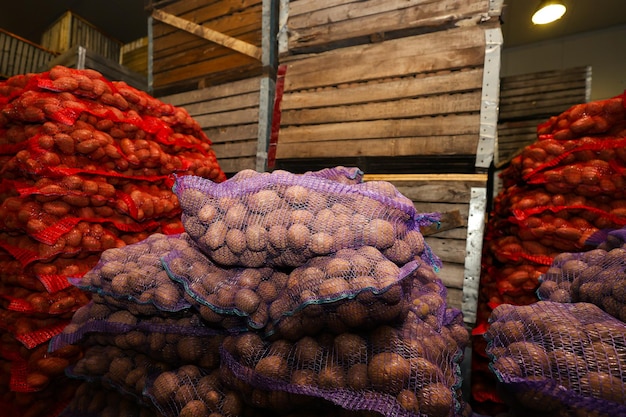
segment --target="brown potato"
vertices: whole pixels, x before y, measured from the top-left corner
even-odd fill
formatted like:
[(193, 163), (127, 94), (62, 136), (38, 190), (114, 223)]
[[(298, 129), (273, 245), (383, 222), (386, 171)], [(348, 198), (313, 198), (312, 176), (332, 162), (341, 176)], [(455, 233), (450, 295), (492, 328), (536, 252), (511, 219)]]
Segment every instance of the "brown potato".
[(344, 361), (360, 361), (365, 359), (367, 355), (367, 341), (362, 337), (353, 333), (344, 333), (336, 336), (333, 342), (333, 351), (339, 360)]
[(244, 313), (249, 315), (255, 312), (259, 306), (261, 302), (261, 298), (253, 290), (246, 288), (242, 288), (237, 291), (234, 298), (234, 303), (235, 307)]
[(411, 369), (409, 361), (396, 353), (390, 352), (383, 352), (373, 356), (368, 365), (368, 376), (372, 383), (373, 388), (385, 392), (391, 393), (397, 395), (405, 386), (408, 382), (411, 373)]
[(302, 338), (295, 343), (294, 349), (295, 358), (300, 365), (312, 363), (319, 359), (322, 353), (322, 349), (318, 342), (312, 337), (307, 336)]
[(363, 237), (365, 245), (372, 246), (382, 250), (386, 249), (392, 246), (395, 240), (393, 225), (388, 221), (381, 219), (373, 219), (363, 228)]
[(343, 278), (335, 277), (337, 278), (329, 278), (321, 282), (318, 289), (318, 293), (319, 297), (326, 298), (331, 298), (341, 296), (350, 292), (351, 288), (350, 284)]
[(255, 371), (261, 375), (277, 380), (288, 380), (290, 377), (290, 371), (289, 366), (286, 360), (281, 356), (268, 356), (263, 358), (257, 363), (255, 367)]
[(287, 241), (289, 246), (295, 250), (302, 250), (306, 248), (309, 243), (310, 235), (309, 228), (303, 224), (296, 223), (291, 225), (288, 230), (287, 237)]
[(283, 201), (276, 191), (272, 190), (261, 190), (256, 193), (249, 195), (247, 203), (249, 210), (256, 212), (256, 213), (265, 214), (280, 207)]
[(179, 417), (206, 417), (209, 411), (207, 407), (203, 401), (199, 400), (193, 400), (186, 403), (182, 409), (180, 410)]
[(318, 383), (321, 388), (332, 389), (346, 388), (346, 374), (341, 366), (337, 364), (333, 363), (327, 363), (322, 366), (319, 372), (318, 379)]
[(264, 226), (252, 224), (246, 227), (245, 235), (247, 247), (252, 251), (261, 251), (266, 249), (268, 244), (268, 240), (267, 231)]
[(446, 417), (453, 411), (454, 397), (450, 388), (440, 383), (432, 383), (424, 386), (417, 394), (420, 412), (431, 417)]
[(397, 400), (401, 407), (416, 415), (419, 415), (420, 410), (419, 406), (419, 402), (415, 393), (411, 390), (404, 389), (396, 396)]
[(242, 230), (238, 229), (229, 229), (225, 236), (225, 240), (226, 244), (231, 251), (236, 254), (240, 254), (246, 249), (247, 245), (246, 236)]
[(179, 380), (175, 373), (167, 371), (160, 374), (155, 380), (153, 384), (152, 390), (152, 394), (157, 402), (158, 404), (165, 405), (168, 403), (175, 393), (178, 388)]

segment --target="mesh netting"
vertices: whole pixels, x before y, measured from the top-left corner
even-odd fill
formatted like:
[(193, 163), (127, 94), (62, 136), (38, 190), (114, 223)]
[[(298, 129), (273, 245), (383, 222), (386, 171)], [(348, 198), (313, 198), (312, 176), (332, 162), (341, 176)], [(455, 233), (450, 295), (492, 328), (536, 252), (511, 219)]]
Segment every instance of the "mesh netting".
[(84, 290), (104, 296), (109, 296), (128, 303), (151, 304), (157, 309), (165, 311), (178, 311), (191, 307), (184, 299), (182, 288), (170, 279), (161, 262), (161, 257), (171, 250), (181, 250), (193, 243), (186, 238), (186, 234), (178, 235), (166, 235), (155, 233), (143, 241), (118, 248), (110, 249), (102, 253), (99, 263), (81, 278), (70, 280), (74, 285)]
[(397, 191), (393, 185), (384, 181), (346, 184), (311, 175), (297, 175), (280, 171), (275, 173), (249, 176), (242, 179), (233, 178), (221, 184), (216, 184), (198, 177), (186, 176), (177, 178), (174, 188), (183, 210), (182, 219), (186, 231), (205, 253), (216, 263), (227, 266), (258, 267), (262, 265), (282, 267), (298, 267), (313, 257), (329, 255), (341, 249), (374, 246), (394, 262), (401, 265), (421, 256), (426, 262), (439, 265), (438, 259), (429, 251), (419, 230), (418, 216), (412, 202)]
[(609, 416), (626, 415), (626, 326), (591, 303), (564, 304), (547, 301), (540, 301), (527, 306), (502, 305), (493, 310), (491, 325), (485, 336), (488, 342), (487, 351), (491, 359), (491, 367), (500, 381), (512, 392), (516, 401), (537, 410), (550, 411), (569, 408)]
[(613, 248), (606, 243), (601, 247), (578, 253), (564, 253), (556, 257), (553, 263), (546, 273), (541, 278), (541, 284), (537, 291), (538, 297), (543, 300), (548, 300), (558, 302), (584, 302), (593, 303), (608, 313), (622, 321), (626, 321), (626, 245), (623, 243)]
[(139, 404), (132, 398), (123, 395), (117, 391), (109, 389), (96, 382), (83, 382), (77, 388), (74, 396), (71, 401), (67, 406), (59, 415), (59, 417), (155, 417), (156, 412), (153, 408)]
[(256, 334), (248, 333), (237, 336), (228, 336), (223, 345), (223, 366), (236, 377), (237, 381), (262, 390), (283, 392), (321, 398), (350, 410), (373, 410), (388, 416), (447, 416), (458, 411), (460, 406), (455, 390), (460, 381), (458, 362), (459, 351), (457, 346), (413, 315), (401, 325), (395, 326), (383, 325), (365, 333), (322, 334), (315, 338), (307, 336), (294, 342), (279, 339), (269, 343)]

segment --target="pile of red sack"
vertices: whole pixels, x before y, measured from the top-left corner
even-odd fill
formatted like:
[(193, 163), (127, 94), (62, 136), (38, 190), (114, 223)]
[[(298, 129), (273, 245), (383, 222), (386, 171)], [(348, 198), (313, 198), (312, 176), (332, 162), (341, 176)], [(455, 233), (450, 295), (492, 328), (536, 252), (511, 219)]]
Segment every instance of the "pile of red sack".
[(78, 70), (57, 66), (47, 72), (14, 76), (0, 83), (0, 403), (6, 416), (56, 415), (73, 395), (76, 385), (65, 378), (64, 369), (83, 354), (75, 346), (49, 354), (47, 342), (65, 327), (75, 311), (89, 301), (89, 294), (69, 285), (68, 278), (81, 276), (95, 266), (104, 250), (136, 243), (155, 233), (172, 234), (181, 232), (180, 207), (172, 188), (175, 175), (194, 175), (220, 182), (226, 179), (204, 132), (185, 110), (162, 102), (122, 82), (109, 81), (95, 70)]

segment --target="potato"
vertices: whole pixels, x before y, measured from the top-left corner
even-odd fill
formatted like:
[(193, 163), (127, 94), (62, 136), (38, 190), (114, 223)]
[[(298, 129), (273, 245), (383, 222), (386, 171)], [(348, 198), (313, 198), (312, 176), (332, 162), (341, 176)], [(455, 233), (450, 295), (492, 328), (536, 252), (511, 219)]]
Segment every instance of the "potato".
[(160, 374), (154, 381), (152, 388), (152, 394), (157, 402), (157, 403), (162, 405), (166, 405), (174, 395), (178, 388), (179, 382), (178, 378), (174, 372), (167, 371)]
[(303, 224), (295, 223), (290, 226), (288, 230), (287, 237), (287, 241), (289, 246), (295, 250), (302, 250), (306, 248), (309, 243), (310, 235), (309, 228)]
[(414, 392), (410, 390), (404, 389), (398, 394), (396, 398), (400, 406), (406, 410), (416, 415), (419, 415), (420, 410), (419, 406), (419, 402), (417, 396)]
[(548, 374), (550, 369), (550, 360), (545, 350), (540, 345), (530, 342), (517, 341), (507, 346), (510, 356), (521, 363), (525, 364), (524, 371), (527, 375), (535, 375), (539, 376)]
[(226, 244), (232, 253), (236, 254), (240, 254), (247, 248), (246, 236), (242, 230), (236, 229), (229, 229), (225, 236), (225, 240)]
[(255, 312), (259, 306), (261, 302), (261, 298), (252, 290), (247, 288), (242, 288), (237, 291), (234, 298), (234, 303), (235, 307), (245, 314), (249, 315)]
[(264, 226), (259, 225), (255, 224), (251, 224), (246, 227), (245, 235), (247, 247), (252, 251), (261, 251), (266, 249), (268, 244), (268, 240), (267, 231)]
[(351, 286), (346, 280), (342, 278), (337, 277), (327, 279), (321, 282), (318, 289), (318, 293), (319, 297), (324, 298), (332, 298), (340, 296), (347, 294), (351, 291)]
[(409, 361), (396, 353), (390, 352), (384, 352), (374, 355), (368, 365), (368, 376), (372, 383), (372, 387), (378, 390), (396, 395), (403, 389), (408, 382), (411, 374), (411, 369)]
[(433, 383), (424, 386), (423, 388), (418, 391), (417, 396), (420, 412), (431, 417), (445, 417), (449, 415), (453, 409), (454, 399), (451, 389), (443, 384), (439, 383)]
[(209, 226), (203, 238), (202, 239), (202, 243), (212, 250), (215, 250), (224, 245), (227, 232), (228, 232), (228, 228), (224, 222), (220, 221), (216, 221)]
[(336, 336), (333, 342), (333, 352), (340, 361), (360, 361), (365, 359), (367, 355), (367, 341), (362, 337), (353, 333), (344, 333)]
[(208, 408), (203, 401), (199, 400), (192, 400), (185, 404), (183, 408), (180, 410), (179, 417), (205, 417), (209, 412)]
[(308, 369), (297, 369), (292, 372), (291, 381), (290, 383), (294, 385), (299, 386), (311, 387), (318, 386), (318, 374), (314, 370)]
[(310, 238), (309, 249), (314, 255), (321, 256), (330, 254), (333, 250), (335, 246), (334, 238), (332, 234), (324, 232), (319, 232), (314, 234)]
[(263, 358), (256, 364), (255, 369), (256, 372), (266, 377), (277, 380), (288, 380), (290, 377), (290, 371), (289, 366), (286, 360), (281, 356), (268, 356)]
[(603, 372), (589, 372), (580, 379), (580, 389), (582, 393), (595, 398), (599, 398), (624, 404), (624, 385), (621, 379), (615, 377)]
[(323, 365), (319, 371), (318, 379), (318, 383), (320, 388), (331, 389), (340, 389), (346, 387), (346, 374), (343, 369), (341, 365), (333, 363), (327, 363)]
[(292, 185), (285, 189), (284, 194), (284, 198), (287, 203), (291, 206), (295, 208), (305, 208), (309, 197), (308, 198), (309, 193), (307, 189), (300, 185)]
[(337, 308), (337, 314), (346, 325), (353, 328), (360, 328), (365, 327), (370, 319), (369, 308), (367, 307), (359, 301), (353, 300), (344, 300)]
[(282, 199), (275, 190), (261, 190), (256, 193), (252, 194), (248, 196), (247, 203), (249, 210), (257, 213), (264, 214), (279, 207), (282, 203)]
[(348, 369), (347, 376), (347, 386), (354, 390), (361, 391), (365, 390), (369, 388), (371, 383), (368, 376), (368, 368), (367, 364), (361, 363), (355, 363)]
[(312, 337), (307, 336), (302, 338), (295, 343), (294, 349), (295, 358), (298, 362), (299, 365), (303, 365), (313, 363), (320, 358), (322, 353), (322, 349), (318, 342)]
[(388, 221), (381, 219), (372, 219), (363, 229), (363, 241), (365, 245), (375, 247), (381, 250), (387, 249), (392, 246), (395, 240), (393, 225)]

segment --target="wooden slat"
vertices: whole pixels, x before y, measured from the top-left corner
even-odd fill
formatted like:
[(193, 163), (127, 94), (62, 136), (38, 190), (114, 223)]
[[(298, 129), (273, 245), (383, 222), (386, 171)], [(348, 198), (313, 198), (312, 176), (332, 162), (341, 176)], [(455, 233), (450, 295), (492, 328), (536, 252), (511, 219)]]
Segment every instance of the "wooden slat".
[(212, 100), (216, 98), (231, 97), (250, 92), (258, 91), (260, 83), (260, 78), (256, 77), (225, 84), (218, 85), (201, 89), (159, 97), (160, 100), (176, 106), (185, 106), (194, 103), (204, 102)]
[(197, 116), (194, 118), (203, 128), (207, 128), (225, 126), (232, 126), (254, 122), (258, 122), (258, 108), (252, 108), (248, 109), (245, 109), (226, 112), (216, 114), (216, 113)]
[(475, 115), (463, 115), (456, 115), (408, 119), (365, 121), (346, 123), (331, 123), (320, 125), (309, 125), (300, 127), (294, 126), (285, 127), (280, 133), (279, 144), (316, 141), (330, 141), (354, 139), (384, 139), (414, 137), (423, 137), (465, 135), (472, 135), (478, 133), (479, 121)]
[(222, 158), (239, 158), (256, 156), (257, 147), (256, 140), (251, 141), (246, 141), (217, 143), (213, 143), (212, 147), (215, 153), (219, 163)]
[(315, 134), (309, 133), (301, 138), (306, 141), (289, 143), (281, 142), (281, 136), (277, 149), (277, 159), (302, 158), (325, 158), (363, 156), (389, 156), (387, 157), (422, 155), (420, 156), (468, 155), (475, 154), (478, 138), (476, 134), (449, 136), (438, 136), (436, 140), (431, 137), (407, 137), (360, 139), (344, 139), (340, 140), (307, 142), (306, 139), (312, 140), (316, 138)]
[(444, 285), (448, 288), (463, 289), (464, 273), (464, 265), (455, 263), (447, 262), (443, 262), (443, 266), (441, 268), (437, 273), (437, 275), (442, 281)]
[(312, 109), (303, 109), (281, 112), (281, 122), (284, 126), (291, 125), (302, 125), (384, 119), (396, 119), (467, 112), (479, 112), (481, 104), (481, 93), (478, 91), (469, 93), (448, 95), (431, 96), (417, 99), (401, 99), (393, 101), (375, 102), (345, 106), (334, 106)]
[(256, 46), (224, 34), (209, 28), (181, 18), (172, 14), (159, 10), (152, 10), (152, 17), (177, 28), (193, 34), (207, 40), (218, 44), (253, 58), (260, 60), (262, 55), (261, 48)]
[(217, 98), (203, 102), (185, 105), (186, 109), (192, 117), (209, 114), (221, 113), (225, 111), (247, 108), (258, 108), (259, 102), (259, 91), (241, 94), (235, 96), (222, 98)]
[(447, 292), (447, 298), (446, 296), (447, 305), (454, 308), (462, 310), (463, 300), (463, 289), (449, 288)]
[(442, 239), (428, 236), (424, 238), (426, 242), (431, 248), (433, 253), (439, 257), (442, 261), (459, 264), (465, 264), (466, 248), (466, 240), (448, 239)]
[(437, 223), (429, 225), (430, 226), (421, 227), (420, 230), (423, 236), (435, 235), (445, 231), (454, 229), (458, 227), (463, 226), (463, 220), (459, 210), (452, 210), (444, 213), (440, 213), (440, 217)]
[(258, 123), (253, 124), (229, 126), (222, 126), (215, 128), (202, 129), (213, 143), (242, 141), (243, 140), (256, 140), (258, 137)]
[(445, 94), (476, 90), (482, 88), (482, 68), (473, 68), (468, 70), (449, 72), (441, 74), (434, 74), (420, 78), (410, 77), (394, 80), (383, 80), (377, 83), (357, 83), (337, 88), (329, 88), (321, 91), (315, 90), (296, 91), (290, 92), (282, 98), (281, 108), (284, 112), (289, 110), (365, 103), (387, 100), (394, 100), (436, 94)]
[(298, 13), (298, 6), (294, 4), (295, 11), (291, 7), (287, 23), (289, 36), (288, 47), (290, 52), (313, 46), (326, 45), (350, 39), (366, 38), (372, 35), (415, 28), (452, 27), (461, 20), (470, 19), (476, 21), (487, 12), (489, 5), (487, 0), (469, 2), (465, 0), (430, 1), (418, 0), (372, 0), (367, 2), (340, 4), (336, 4), (331, 7), (320, 5), (318, 9), (303, 13)]
[(352, 82), (394, 77), (433, 71), (454, 69), (483, 65), (485, 50), (485, 35), (481, 27), (469, 27), (387, 41), (376, 44), (343, 48), (288, 62), (285, 80), (285, 92), (304, 89)]
[(229, 159), (230, 158), (218, 158), (218, 162), (223, 171), (228, 174), (234, 174), (242, 170), (247, 169), (255, 169), (256, 161), (256, 156), (252, 157), (247, 157), (243, 158), (241, 157)]

